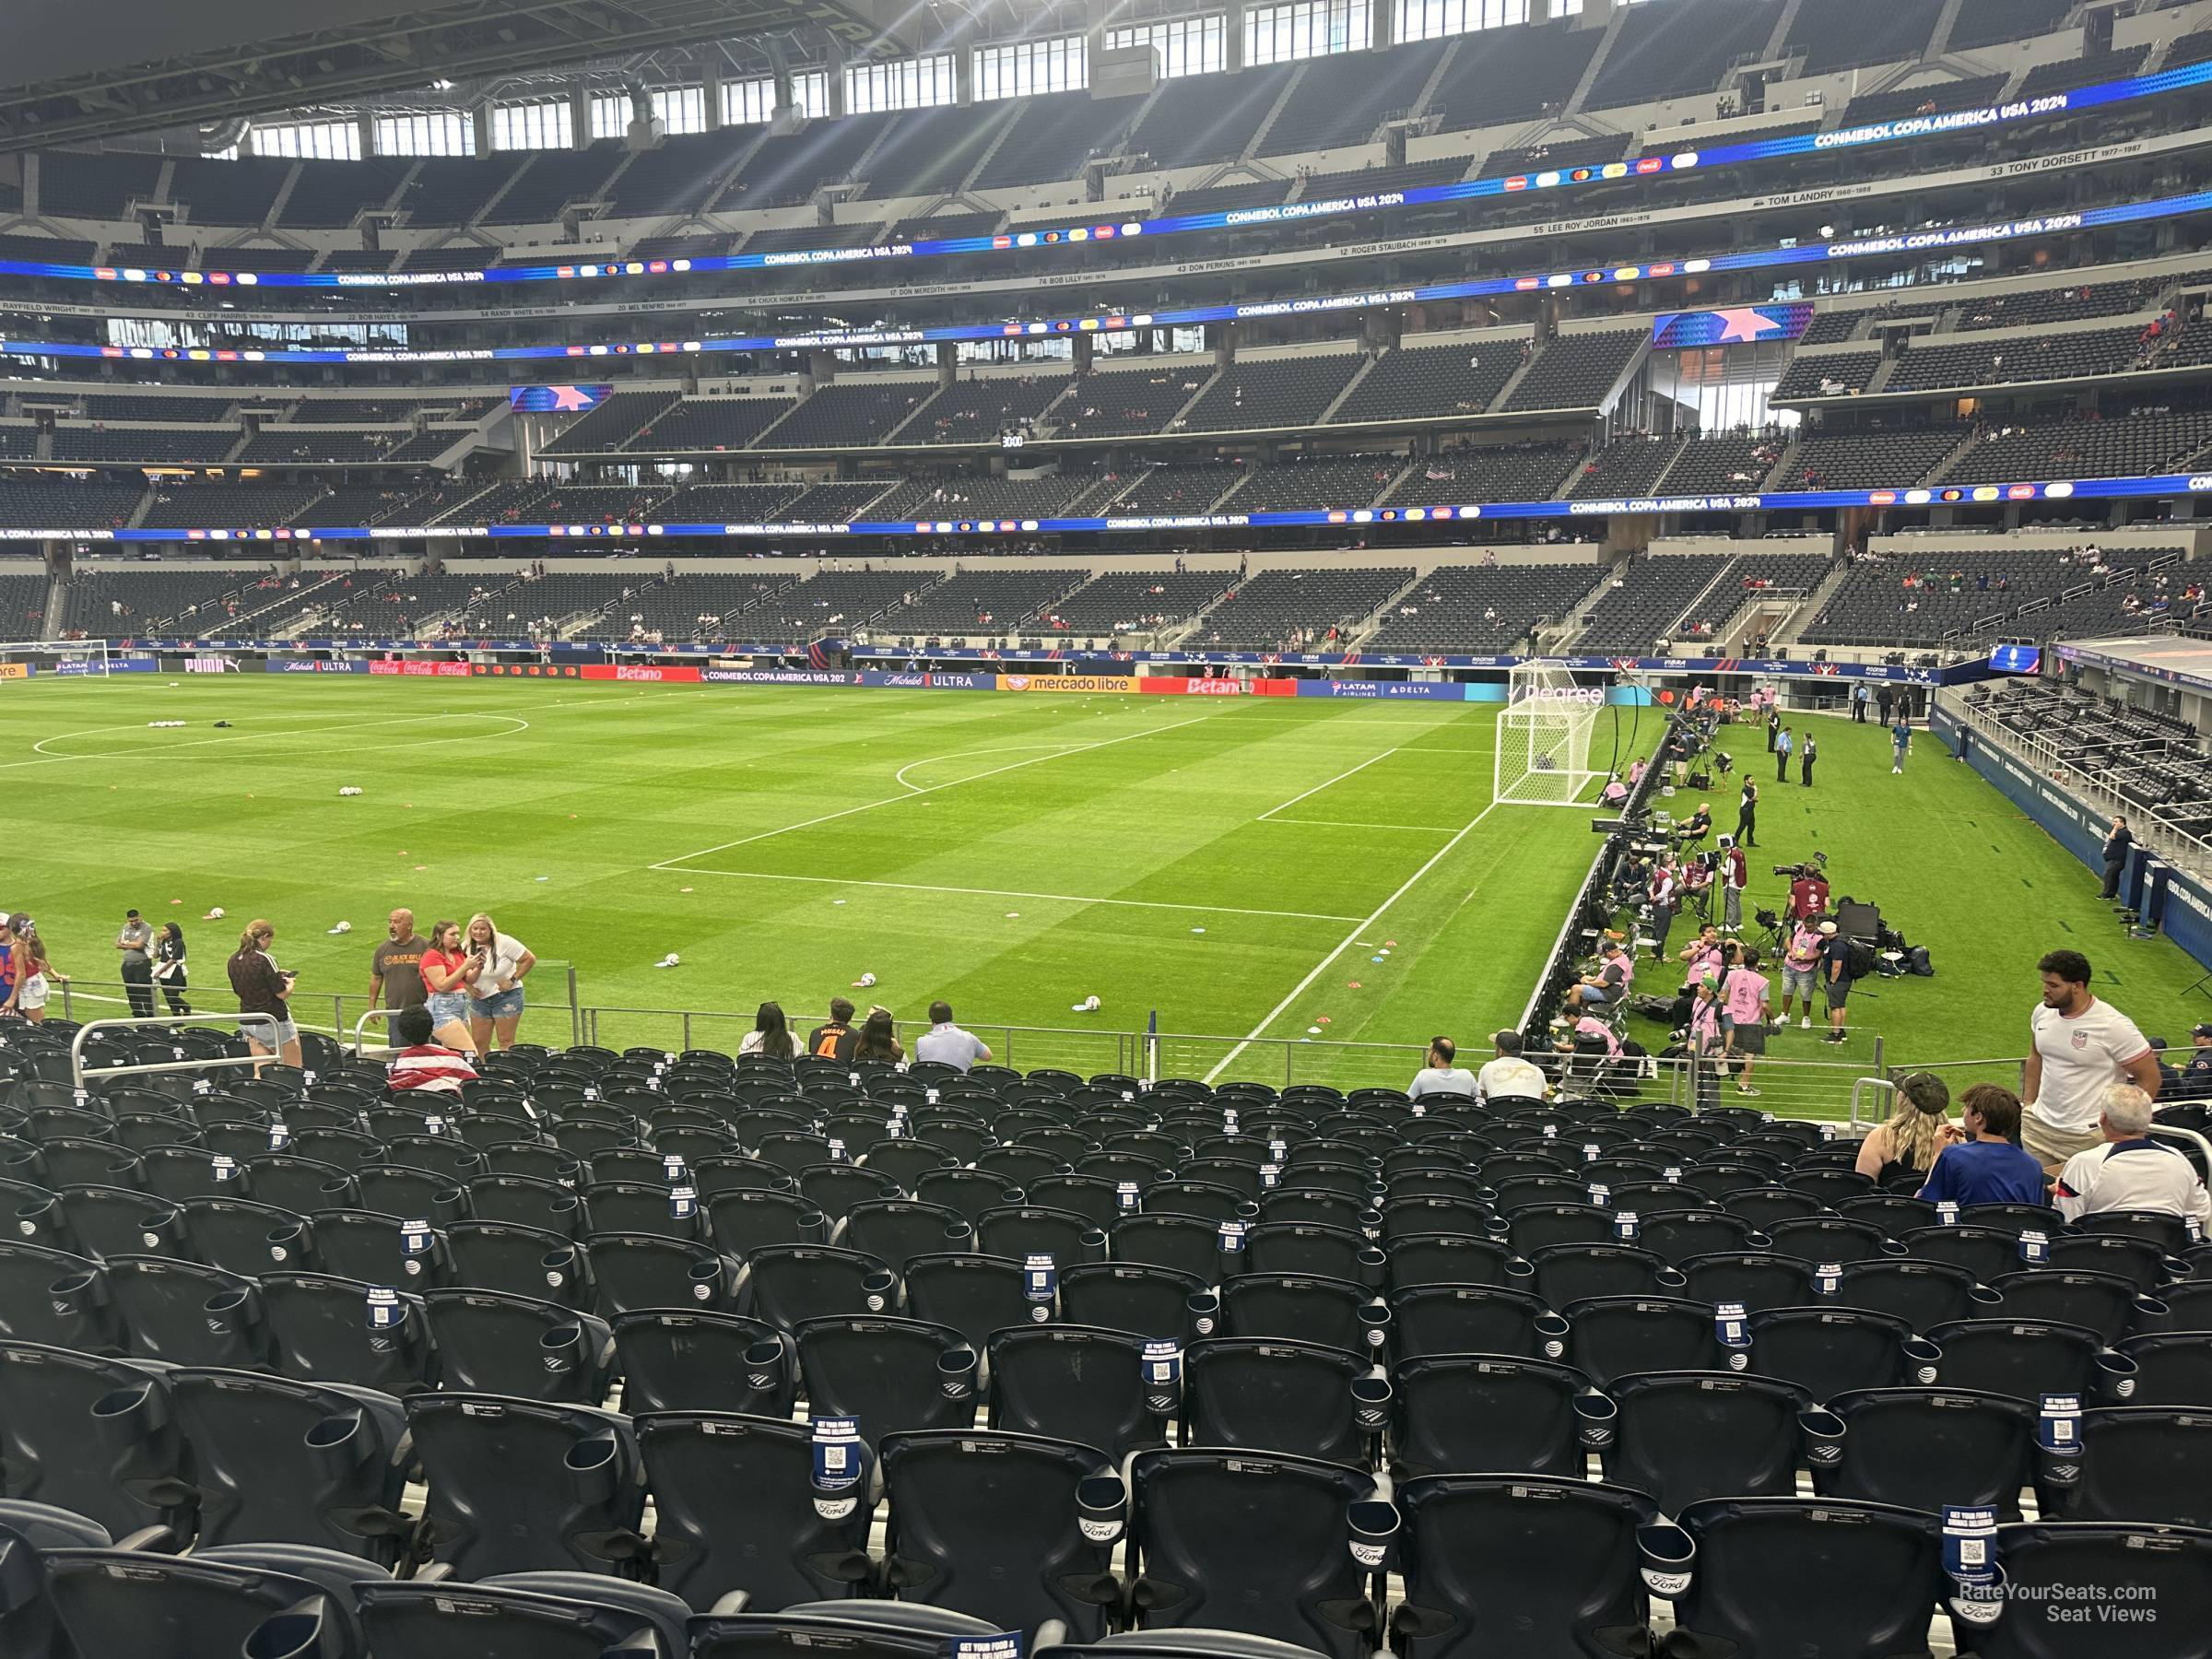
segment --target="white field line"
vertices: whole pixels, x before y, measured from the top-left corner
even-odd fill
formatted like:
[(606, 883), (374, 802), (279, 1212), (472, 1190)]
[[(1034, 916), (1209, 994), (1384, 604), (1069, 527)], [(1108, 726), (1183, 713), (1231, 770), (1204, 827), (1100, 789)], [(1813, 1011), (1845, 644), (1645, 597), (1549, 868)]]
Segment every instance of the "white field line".
[(1206, 1073), (1204, 1081), (1211, 1083), (1254, 1041), (1264, 1035), (1269, 1026), (1295, 1003), (1325, 971), (1394, 905), (1410, 890), (1497, 807), (1493, 801), (1446, 841), (1397, 888), (1367, 916), (1285, 996), (1252, 1030)]
[(912, 784), (907, 781), (906, 773), (914, 768), (933, 765), (941, 761), (983, 754), (1032, 752), (1041, 750), (1070, 751), (1079, 746), (1074, 739), (1064, 742), (1000, 746), (985, 748), (953, 752), (907, 763), (894, 774), (894, 781), (912, 793), (925, 793), (925, 786)]
[(1344, 820), (1321, 820), (1268, 817), (1255, 821), (1282, 825), (1345, 828), (1370, 830), (1420, 832), (1450, 835), (1454, 832), (1453, 827), (1377, 823)]
[(1321, 783), (1314, 786), (1261, 814), (1256, 821), (1264, 822), (1304, 800), (1350, 777), (1397, 752), (1397, 747), (1394, 746), (1373, 755)]
[[(32, 748), (42, 756), (40, 759), (0, 763), (0, 771), (70, 761), (159, 759), (179, 750), (278, 737), (319, 738), (331, 733), (453, 719), (511, 721), (509, 732), (482, 735), (507, 736), (529, 728), (529, 722), (517, 716), (485, 712), (447, 712), (288, 730), (267, 730), (236, 734), (231, 737), (201, 739), (153, 747), (113, 749), (88, 754), (45, 754), (42, 745), (105, 733), (146, 729), (136, 725), (119, 725), (84, 730), (40, 740)], [(460, 737), (427, 740), (432, 743), (473, 740), (480, 735), (466, 734)]]
[(928, 893), (975, 896), (1080, 904), (1156, 909), (1212, 914), (1347, 922), (1355, 919), (1339, 914), (1253, 909), (1163, 901), (1151, 901), (1017, 890), (982, 888), (810, 876), (719, 870), (694, 866), (682, 873), (737, 879), (792, 882), (845, 888), (879, 888)]
[(881, 807), (1067, 756), (1090, 751), (1177, 729), (1215, 716), (1201, 715), (1169, 724), (988, 770), (970, 777), (920, 788), (908, 787), (907, 793), (865, 803), (772, 830), (759, 832), (646, 865), (650, 872), (677, 871), (693, 860), (732, 848), (763, 841)]

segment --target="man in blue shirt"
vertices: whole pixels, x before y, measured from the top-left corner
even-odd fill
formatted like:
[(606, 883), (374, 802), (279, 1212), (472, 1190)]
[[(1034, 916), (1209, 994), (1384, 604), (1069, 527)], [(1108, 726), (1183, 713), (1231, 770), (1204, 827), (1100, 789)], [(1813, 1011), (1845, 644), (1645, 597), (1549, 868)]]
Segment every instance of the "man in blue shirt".
[(1999, 1203), (2046, 1204), (2044, 1175), (2039, 1160), (2014, 1143), (2019, 1125), (2020, 1105), (2017, 1095), (1996, 1084), (1978, 1084), (1965, 1090), (1959, 1100), (1965, 1138), (1949, 1141), (1940, 1151), (1918, 1196), (1933, 1202), (1949, 1201), (1965, 1206)]

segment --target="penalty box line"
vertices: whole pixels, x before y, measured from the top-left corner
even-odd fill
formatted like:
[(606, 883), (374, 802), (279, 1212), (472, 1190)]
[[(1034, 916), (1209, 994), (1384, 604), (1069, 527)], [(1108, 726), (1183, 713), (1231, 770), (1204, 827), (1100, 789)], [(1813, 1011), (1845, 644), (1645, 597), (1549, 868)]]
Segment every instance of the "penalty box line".
[(742, 879), (1004, 899), (1019, 899), (1048, 902), (1152, 909), (1218, 915), (1233, 915), (1349, 923), (1359, 919), (1341, 914), (1241, 908), (1230, 906), (1106, 898), (1028, 891), (747, 871), (726, 870), (684, 865), (666, 866), (671, 873)]

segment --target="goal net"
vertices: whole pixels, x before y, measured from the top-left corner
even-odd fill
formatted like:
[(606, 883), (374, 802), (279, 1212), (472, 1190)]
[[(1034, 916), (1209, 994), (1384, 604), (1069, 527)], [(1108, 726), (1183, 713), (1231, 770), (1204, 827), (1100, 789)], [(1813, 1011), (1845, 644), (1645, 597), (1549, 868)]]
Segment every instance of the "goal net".
[(112, 661), (109, 642), (103, 640), (33, 641), (0, 641), (0, 680), (41, 678), (52, 676), (108, 676)]
[(1547, 665), (1525, 665), (1509, 669), (1508, 701), (1499, 722), (1495, 759), (1493, 801), (1499, 804), (1572, 806), (1587, 800), (1597, 777), (1589, 765), (1591, 738), (1606, 694), (1603, 685), (1578, 685), (1571, 670)]

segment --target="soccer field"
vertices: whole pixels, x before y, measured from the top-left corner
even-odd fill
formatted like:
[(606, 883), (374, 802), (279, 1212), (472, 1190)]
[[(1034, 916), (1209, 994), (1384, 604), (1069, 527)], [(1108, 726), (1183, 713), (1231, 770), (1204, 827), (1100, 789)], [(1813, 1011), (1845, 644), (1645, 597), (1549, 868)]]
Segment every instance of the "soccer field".
[[(304, 1020), (330, 1024), (336, 992), (351, 1023), (389, 908), (406, 903), (422, 924), (483, 909), (547, 960), (574, 963), (584, 1004), (612, 1008), (744, 1010), (743, 1020), (694, 1026), (696, 1042), (732, 1049), (762, 998), (810, 1015), (868, 972), (876, 985), (846, 994), (916, 1020), (942, 995), (968, 1024), (1133, 1031), (1157, 1008), (1162, 1031), (1241, 1040), (1169, 1045), (1166, 1070), (1283, 1079), (1286, 1038), (1391, 1043), (1403, 1053), (1297, 1054), (1299, 1078), (1399, 1082), (1434, 1031), (1468, 1041), (1518, 1018), (1597, 843), (1584, 810), (1491, 806), (1494, 705), (855, 690), (226, 678), (36, 682), (0, 693), (0, 780), (16, 809), (2, 902), (36, 915), (60, 969), (84, 981), (115, 979), (112, 937), (127, 906), (185, 927), (199, 1007), (234, 1009), (221, 969), (244, 919), (269, 917)], [(1105, 1037), (1019, 1038), (1014, 1063), (1111, 1068), (1120, 1051)], [(674, 1019), (607, 1015), (601, 1041), (678, 1043)], [(549, 971), (524, 1037), (568, 1041)], [(1621, 711), (1618, 743), (1651, 747), (1659, 723)], [(1610, 713), (1593, 745), (1601, 765), (1617, 743)]]

